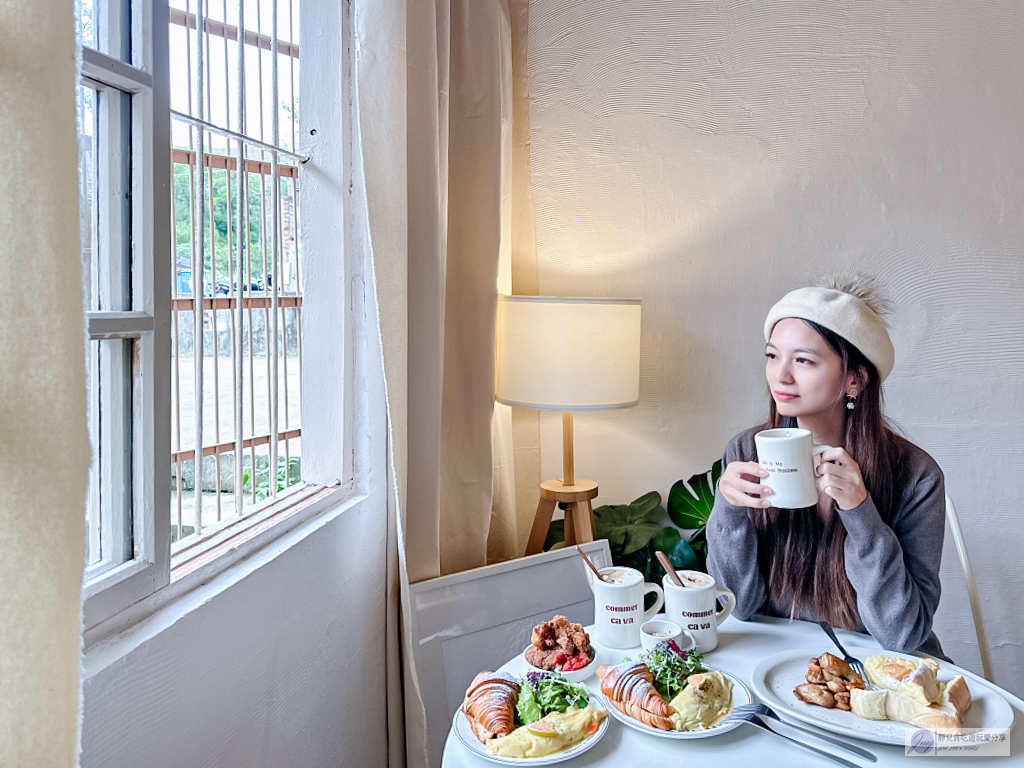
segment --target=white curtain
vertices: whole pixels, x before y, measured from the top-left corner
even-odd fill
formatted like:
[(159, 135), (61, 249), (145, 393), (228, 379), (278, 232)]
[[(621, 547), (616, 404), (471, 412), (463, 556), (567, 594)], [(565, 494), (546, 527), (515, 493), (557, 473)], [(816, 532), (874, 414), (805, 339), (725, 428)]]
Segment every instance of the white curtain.
[(73, 0), (0, 0), (0, 176), (6, 188), (0, 211), (0, 499), (0, 766), (74, 766), (76, 759), (80, 629), (79, 601), (84, 550), (84, 505), (90, 453), (87, 430), (77, 179), (77, 140), (74, 91), (76, 79)]
[[(357, 178), (362, 184), (363, 240), (373, 253), (375, 291), (388, 400), (396, 548), (393, 593), (401, 604), (404, 629), (409, 627), (408, 584), (521, 555), (530, 520), (517, 515), (511, 411), (494, 403), (494, 340), (498, 291), (513, 290), (514, 166), (513, 135), (513, 25), (508, 0), (368, 0), (355, 3), (356, 48)], [(414, 649), (406, 630), (401, 650), (407, 761), (412, 766), (428, 765), (423, 694), (418, 687)], [(393, 649), (388, 683), (399, 680), (398, 648)], [(515, 0), (521, 27), (528, 0)], [(391, 728), (398, 730), (400, 712), (391, 710)], [(528, 139), (518, 141), (519, 159), (528, 148)], [(394, 744), (390, 761), (397, 766), (401, 758)]]
[(516, 556), (518, 547), (511, 459), (511, 417), (507, 409), (496, 409), (493, 398), (495, 312), (498, 287), (511, 292), (511, 39), (507, 5), (501, 0), (408, 0), (407, 91), (408, 254), (407, 261), (408, 362), (406, 381), (408, 412), (408, 492), (403, 513), (408, 526), (410, 580), (414, 582)]

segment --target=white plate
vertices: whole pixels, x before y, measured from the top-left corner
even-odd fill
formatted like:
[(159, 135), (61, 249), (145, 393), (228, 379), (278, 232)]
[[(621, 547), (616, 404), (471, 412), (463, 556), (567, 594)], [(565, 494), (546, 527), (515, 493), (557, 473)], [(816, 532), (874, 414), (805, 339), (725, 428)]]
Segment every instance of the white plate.
[[(728, 723), (720, 723), (703, 730), (687, 731), (667, 731), (649, 726), (620, 711), (608, 701), (606, 707), (611, 715), (623, 724), (640, 732), (667, 739), (682, 740), (698, 739), (716, 736), (730, 731), (742, 725), (743, 721), (735, 721)], [(733, 707), (750, 704), (752, 700), (750, 692), (744, 684), (738, 678), (724, 670), (708, 665), (702, 665), (706, 671), (720, 671), (732, 684)]]
[[(808, 660), (830, 650), (825, 642), (819, 647), (786, 651), (766, 658), (757, 664), (752, 673), (751, 684), (757, 696), (776, 711), (838, 734), (882, 744), (904, 745), (907, 733), (914, 730), (913, 726), (891, 721), (878, 721), (862, 719), (849, 711), (830, 709), (800, 701), (793, 693), (795, 687), (804, 683)], [(1013, 710), (996, 687), (986, 681), (964, 675), (972, 697), (972, 706), (963, 722), (965, 728), (1012, 728), (1014, 721)], [(883, 655), (920, 661), (918, 657), (901, 653), (847, 646), (847, 650), (853, 656), (862, 660), (871, 655)], [(940, 661), (939, 680), (945, 682), (964, 671)]]
[[(547, 756), (532, 758), (512, 758), (492, 755), (483, 743), (476, 738), (465, 714), (461, 708), (455, 712), (453, 727), (456, 736), (467, 750), (487, 760), (501, 764), (521, 766), (544, 766), (567, 761), (587, 751), (597, 744), (608, 730), (610, 717), (605, 717), (594, 734), (569, 748)], [(591, 692), (592, 704), (596, 701), (604, 702)]]

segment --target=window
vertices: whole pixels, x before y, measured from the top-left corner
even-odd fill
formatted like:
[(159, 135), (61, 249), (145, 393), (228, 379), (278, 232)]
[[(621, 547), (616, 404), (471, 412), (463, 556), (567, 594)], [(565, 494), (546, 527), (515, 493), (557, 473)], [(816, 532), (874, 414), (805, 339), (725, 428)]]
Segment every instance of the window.
[[(304, 284), (299, 233), (305, 201), (331, 212), (330, 227), (315, 228), (305, 241), (327, 255), (319, 272), (342, 286), (350, 277), (336, 227), (343, 210), (342, 125), (332, 122), (323, 133), (331, 136), (331, 151), (316, 173), (332, 180), (329, 191), (302, 195), (305, 157), (299, 152), (299, 0), (169, 0), (79, 0), (76, 30), (84, 57), (78, 94), (80, 185), (87, 278), (90, 429), (93, 451), (87, 517), (85, 616), (87, 644), (125, 625), (126, 608), (172, 598), (188, 585), (178, 583), (222, 568), (282, 530), (328, 507), (339, 480), (351, 479), (351, 458), (312, 473), (331, 488), (303, 483), (303, 433), (300, 425)], [(311, 336), (323, 359), (349, 358), (348, 297), (316, 292), (323, 319)], [(341, 381), (331, 380), (329, 412), (316, 432), (319, 455), (342, 454)], [(330, 0), (303, 0), (336, 35), (317, 38), (319, 57), (337, 59), (345, 10)], [(321, 89), (332, 105), (341, 103), (342, 83), (331, 80)]]
[(160, 146), (168, 134), (157, 119), (160, 89), (154, 70), (154, 39), (140, 32), (151, 27), (151, 5), (123, 0), (80, 0), (75, 27), (82, 46), (82, 71), (77, 96), (80, 154), (80, 191), (88, 339), (85, 352), (88, 392), (88, 414), (93, 453), (86, 510), (87, 532), (85, 587), (87, 620), (127, 605), (154, 589), (168, 565), (151, 510), (160, 493), (153, 469), (162, 452), (167, 455), (166, 432), (155, 417), (156, 403), (167, 396), (157, 372), (167, 369), (167, 301), (160, 298), (167, 282), (154, 267), (166, 260), (168, 227), (160, 212), (167, 208), (159, 189), (166, 186), (166, 152)]
[[(299, 482), (301, 475), (300, 380), (302, 288), (297, 232), (297, 195), (302, 157), (295, 152), (298, 128), (299, 22), (298, 1), (172, 0), (170, 12), (170, 68), (173, 186), (172, 236), (171, 481), (170, 509), (172, 552), (182, 557), (222, 522), (250, 514), (265, 500)], [(202, 445), (202, 458), (197, 462), (197, 446)]]

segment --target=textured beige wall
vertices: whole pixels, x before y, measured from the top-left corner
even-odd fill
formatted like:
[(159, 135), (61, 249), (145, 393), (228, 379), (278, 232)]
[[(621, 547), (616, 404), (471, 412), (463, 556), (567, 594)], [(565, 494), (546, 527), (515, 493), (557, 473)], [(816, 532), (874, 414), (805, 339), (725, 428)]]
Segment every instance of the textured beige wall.
[(0, 0), (0, 178), (5, 186), (0, 205), (0, 565), (0, 766), (74, 766), (78, 693), (79, 597), (84, 555), (84, 506), (89, 454), (85, 415), (84, 347), (77, 188), (77, 152), (74, 103), (75, 55), (72, 0), (36, 3)]
[[(1017, 486), (1024, 455), (1024, 218), (1024, 46), (1024, 6), (999, 2), (732, 2), (586, 0), (531, 0), (529, 48), (533, 187), (536, 205), (540, 293), (640, 296), (644, 308), (641, 405), (631, 410), (576, 418), (576, 473), (600, 481), (603, 502), (621, 502), (710, 466), (732, 434), (762, 418), (768, 405), (763, 380), (761, 323), (771, 303), (822, 270), (854, 268), (878, 276), (898, 306), (891, 323), (899, 361), (885, 388), (890, 414), (910, 437), (938, 459), (959, 509), (981, 589), (999, 683), (1024, 694), (1024, 649), (1018, 631), (1024, 611), (1024, 572)], [(952, 658), (980, 672), (970, 614), (954, 551), (947, 542), (937, 631)], [(542, 475), (558, 476), (561, 440), (557, 415), (542, 417)]]

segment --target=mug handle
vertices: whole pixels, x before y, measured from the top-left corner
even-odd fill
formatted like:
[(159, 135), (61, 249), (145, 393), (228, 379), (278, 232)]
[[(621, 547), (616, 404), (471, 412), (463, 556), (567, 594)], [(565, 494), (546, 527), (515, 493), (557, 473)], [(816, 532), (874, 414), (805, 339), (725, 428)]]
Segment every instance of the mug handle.
[(730, 616), (736, 605), (736, 599), (734, 593), (726, 587), (716, 587), (716, 602), (718, 597), (726, 597), (726, 605), (716, 613), (716, 626), (720, 626), (722, 622)]
[(662, 588), (656, 584), (652, 583), (644, 583), (644, 595), (653, 592), (657, 593), (657, 598), (653, 607), (644, 613), (644, 622), (650, 621), (660, 610), (664, 604), (664, 594)]
[(812, 446), (812, 457), (817, 456), (826, 451), (832, 449), (832, 446), (825, 444), (817, 444)]
[(683, 651), (695, 651), (697, 647), (697, 642), (693, 634), (690, 630), (684, 628), (680, 637), (680, 640), (683, 636), (687, 638), (687, 644), (685, 645), (677, 640), (677, 643)]

